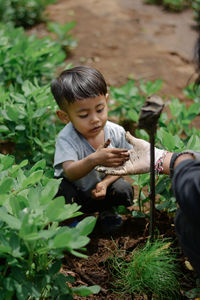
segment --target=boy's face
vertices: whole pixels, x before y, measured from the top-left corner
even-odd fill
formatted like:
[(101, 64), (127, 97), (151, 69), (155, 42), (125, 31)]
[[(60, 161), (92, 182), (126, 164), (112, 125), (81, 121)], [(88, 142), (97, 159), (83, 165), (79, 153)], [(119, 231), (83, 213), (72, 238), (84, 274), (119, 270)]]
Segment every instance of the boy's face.
[(108, 109), (107, 105), (108, 97), (107, 93), (106, 96), (102, 95), (92, 98), (76, 101), (67, 105), (65, 112), (61, 111), (66, 115), (66, 119), (72, 122), (77, 131), (83, 135), (86, 139), (96, 137), (103, 129), (107, 120)]

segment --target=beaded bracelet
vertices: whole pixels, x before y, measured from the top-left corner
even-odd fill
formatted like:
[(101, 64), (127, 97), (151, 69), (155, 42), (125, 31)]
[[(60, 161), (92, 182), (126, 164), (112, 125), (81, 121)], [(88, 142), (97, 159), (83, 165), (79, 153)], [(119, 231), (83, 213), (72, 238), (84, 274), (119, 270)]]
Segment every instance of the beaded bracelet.
[(164, 151), (162, 155), (157, 161), (155, 165), (155, 172), (157, 176), (163, 171), (163, 163), (166, 156), (168, 152), (169, 151)]

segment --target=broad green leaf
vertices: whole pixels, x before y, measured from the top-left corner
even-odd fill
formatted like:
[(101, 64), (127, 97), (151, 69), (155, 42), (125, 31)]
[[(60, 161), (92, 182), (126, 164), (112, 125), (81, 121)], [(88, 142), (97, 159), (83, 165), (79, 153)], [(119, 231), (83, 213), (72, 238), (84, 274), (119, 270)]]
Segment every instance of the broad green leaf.
[(69, 230), (64, 232), (58, 233), (57, 234), (54, 239), (53, 242), (54, 249), (55, 248), (72, 248), (69, 245), (70, 241), (71, 243), (73, 233), (72, 230), (68, 229)]
[[(73, 238), (69, 243), (69, 247), (73, 249), (79, 249), (85, 246), (89, 243), (90, 239), (88, 237), (84, 236), (79, 236), (79, 234), (73, 234)], [(72, 230), (75, 229), (77, 228), (72, 228)]]
[(27, 80), (23, 83), (22, 87), (22, 91), (23, 89), (24, 94), (26, 97), (32, 94), (36, 89), (36, 87), (28, 80)]
[(84, 258), (84, 259), (88, 258), (88, 256), (82, 253), (72, 249), (68, 251), (71, 253), (71, 254), (80, 258)]
[(18, 236), (19, 235), (13, 234), (12, 235), (10, 239), (9, 243), (12, 249), (12, 256), (17, 257), (21, 257), (23, 255), (21, 251), (20, 250), (20, 240)]
[(32, 117), (34, 118), (32, 119), (36, 118), (39, 118), (43, 116), (46, 112), (48, 108), (47, 107), (44, 107), (37, 109), (34, 113)]
[(57, 233), (54, 239), (53, 244), (55, 248), (64, 248), (75, 249), (79, 249), (82, 247), (83, 247), (88, 244), (89, 240), (89, 238), (84, 236), (81, 236), (76, 228), (65, 228), (65, 231), (63, 232)]
[(4, 125), (0, 125), (0, 132), (4, 132), (5, 133), (9, 132), (9, 128), (8, 127)]
[(42, 148), (43, 148), (43, 144), (40, 139), (39, 139), (36, 137), (33, 138), (33, 139), (35, 143), (41, 147)]
[(16, 230), (20, 229), (21, 225), (21, 224), (20, 220), (13, 216), (9, 214), (2, 208), (0, 208), (0, 219), (3, 221), (9, 226), (13, 229), (17, 229)]
[(169, 151), (173, 151), (175, 148), (175, 141), (174, 136), (170, 133), (167, 132), (163, 130), (159, 130), (157, 133), (157, 134), (161, 141), (164, 148), (165, 149)]
[(14, 215), (18, 216), (20, 211), (24, 209), (26, 206), (27, 208), (28, 203), (27, 199), (21, 195), (17, 195), (13, 197), (11, 195), (10, 200), (9, 202), (12, 209), (12, 211), (13, 215)]
[(96, 218), (91, 216), (84, 218), (81, 222), (80, 221), (76, 227), (76, 230), (77, 228), (80, 232), (80, 235), (86, 235), (86, 236), (90, 234), (93, 230), (96, 223)]
[(0, 184), (0, 195), (5, 194), (10, 192), (11, 194), (11, 190), (14, 183), (14, 179), (9, 177), (5, 178)]
[(31, 209), (35, 210), (40, 208), (40, 199), (41, 191), (40, 187), (33, 187), (29, 188), (28, 194), (27, 198), (28, 196), (29, 205)]
[(91, 286), (89, 287), (82, 285), (83, 286), (73, 288), (72, 291), (73, 289), (73, 294), (74, 294), (84, 297), (88, 296), (92, 294), (96, 294), (99, 293), (100, 289), (101, 289), (100, 286), (96, 285)]
[(29, 185), (33, 185), (41, 180), (41, 179), (43, 175), (43, 171), (41, 170), (37, 170), (39, 171), (36, 171), (30, 174), (30, 176), (25, 178), (23, 182), (22, 183), (22, 187), (25, 188)]
[(129, 110), (131, 111), (128, 111), (128, 116), (132, 121), (137, 122), (138, 122), (139, 116), (137, 112), (133, 110)]
[(81, 207), (80, 205), (79, 207), (77, 203), (72, 203), (74, 204), (69, 204), (65, 205), (64, 209), (63, 210), (60, 214), (60, 221), (62, 220), (66, 220), (70, 218), (73, 218), (77, 216), (82, 215), (82, 212), (78, 211)]
[(29, 173), (30, 171), (30, 174), (39, 169), (40, 169), (44, 170), (46, 165), (46, 161), (43, 159), (34, 164), (34, 166), (30, 169)]
[(18, 124), (15, 128), (15, 130), (20, 131), (24, 131), (26, 129), (25, 125), (21, 124), (19, 126)]
[(200, 139), (197, 135), (192, 135), (189, 140), (186, 147), (187, 149), (199, 151)]
[(12, 250), (11, 247), (2, 245), (0, 245), (0, 254), (3, 253), (7, 253), (11, 254)]
[(11, 121), (18, 122), (19, 118), (19, 113), (17, 109), (15, 107), (11, 106), (8, 106), (7, 105), (6, 110), (7, 115)]
[(63, 179), (50, 179), (44, 187), (41, 193), (40, 203), (44, 205), (45, 204), (49, 202), (49, 201), (53, 199), (57, 192), (61, 181)]
[(14, 178), (17, 174), (18, 170), (27, 165), (28, 164), (28, 160), (24, 160), (19, 164), (17, 165), (13, 165), (11, 170), (9, 171), (11, 176), (14, 176)]
[(23, 217), (21, 226), (19, 234), (21, 238), (26, 239), (31, 239), (29, 238), (38, 234), (37, 231), (37, 220), (33, 220), (32, 216), (28, 213), (24, 214), (23, 213)]
[(9, 196), (8, 198), (8, 194), (3, 194), (5, 195), (2, 194), (0, 198), (0, 205), (3, 205), (4, 204), (7, 199), (8, 201)]
[(8, 155), (2, 155), (0, 156), (1, 162), (1, 164), (4, 166), (1, 168), (1, 172), (2, 170), (6, 170), (8, 169), (14, 164), (15, 160), (16, 159), (12, 156)]
[(53, 200), (52, 200), (46, 209), (46, 215), (51, 223), (51, 221), (58, 221), (61, 219), (59, 218), (62, 213), (63, 208), (64, 210), (65, 201), (64, 197), (58, 197)]

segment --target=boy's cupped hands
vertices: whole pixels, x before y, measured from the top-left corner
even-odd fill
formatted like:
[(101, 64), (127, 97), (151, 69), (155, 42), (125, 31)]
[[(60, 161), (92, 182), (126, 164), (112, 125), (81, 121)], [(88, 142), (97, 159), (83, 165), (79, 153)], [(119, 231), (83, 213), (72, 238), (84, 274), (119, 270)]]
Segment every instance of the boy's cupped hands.
[(95, 155), (96, 165), (101, 165), (105, 167), (117, 167), (122, 165), (127, 161), (129, 160), (129, 156), (130, 156), (129, 152), (127, 149), (117, 148), (107, 148), (110, 143), (109, 139), (104, 145), (99, 147), (96, 151), (94, 155)]

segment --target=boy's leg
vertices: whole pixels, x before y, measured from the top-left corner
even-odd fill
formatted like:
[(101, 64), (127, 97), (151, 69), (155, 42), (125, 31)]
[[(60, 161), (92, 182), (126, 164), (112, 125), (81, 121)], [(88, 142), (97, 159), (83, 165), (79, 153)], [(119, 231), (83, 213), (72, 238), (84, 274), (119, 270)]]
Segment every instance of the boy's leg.
[(100, 212), (99, 219), (99, 220), (101, 227), (103, 231), (108, 233), (112, 233), (120, 229), (123, 223), (123, 220), (121, 216), (117, 214), (115, 207), (121, 205), (127, 206), (131, 206), (133, 203), (133, 188), (130, 183), (121, 178), (108, 187), (107, 194), (103, 201), (98, 201), (102, 204)]
[(123, 205), (126, 207), (133, 205), (133, 201), (134, 191), (133, 187), (130, 183), (126, 181), (122, 178), (120, 178), (117, 180), (108, 187), (107, 194), (105, 199), (107, 203), (108, 206), (111, 207), (116, 206)]
[(120, 206), (118, 205), (123, 205), (127, 207), (132, 205), (133, 203), (133, 188), (130, 183), (126, 182), (124, 179), (120, 178), (118, 180), (111, 184), (108, 188), (107, 193), (105, 199), (101, 200), (96, 200), (90, 197), (91, 198), (85, 198), (83, 203), (82, 201), (82, 211), (87, 212), (100, 212), (111, 209), (113, 207)]
[(59, 189), (55, 197), (62, 196), (64, 196), (66, 204), (71, 204), (75, 202), (79, 205), (81, 205), (80, 211), (84, 213), (90, 213), (97, 212), (99, 209), (98, 205), (100, 201), (98, 201), (98, 203), (93, 199), (90, 197), (89, 199), (85, 194), (85, 193), (80, 190), (77, 189), (76, 186), (64, 177), (62, 177), (62, 180), (60, 184)]
[[(62, 196), (64, 196), (66, 204), (72, 204), (74, 202), (79, 203), (79, 200), (80, 196), (78, 191), (74, 185), (69, 181), (66, 178), (62, 177), (62, 180), (60, 184), (59, 189), (55, 197)], [(61, 178), (56, 178), (59, 179)]]

